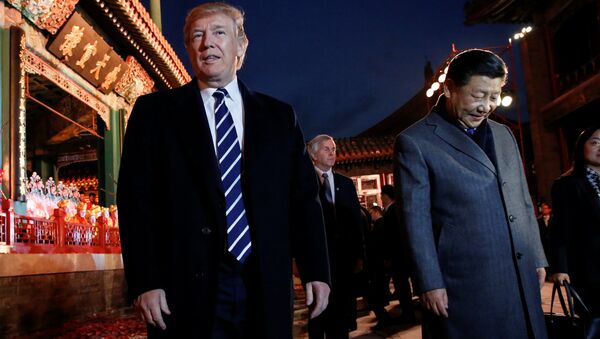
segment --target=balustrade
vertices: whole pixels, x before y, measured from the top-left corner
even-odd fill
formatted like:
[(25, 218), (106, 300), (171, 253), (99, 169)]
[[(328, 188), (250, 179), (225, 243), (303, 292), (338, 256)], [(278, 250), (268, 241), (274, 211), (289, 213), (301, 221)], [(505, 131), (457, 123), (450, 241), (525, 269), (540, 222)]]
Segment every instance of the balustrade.
[(121, 253), (119, 231), (117, 227), (110, 227), (100, 218), (94, 225), (65, 222), (65, 212), (59, 209), (55, 210), (52, 219), (45, 219), (15, 214), (12, 201), (4, 199), (2, 203), (2, 208), (0, 214), (0, 247), (9, 253)]

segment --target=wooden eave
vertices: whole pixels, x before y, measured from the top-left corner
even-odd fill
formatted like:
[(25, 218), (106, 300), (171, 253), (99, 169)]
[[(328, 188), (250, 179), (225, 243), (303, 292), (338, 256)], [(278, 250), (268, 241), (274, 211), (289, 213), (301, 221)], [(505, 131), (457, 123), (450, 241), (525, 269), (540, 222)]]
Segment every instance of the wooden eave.
[(149, 14), (139, 0), (82, 0), (78, 3), (102, 25), (104, 30), (111, 35), (111, 39), (119, 41), (122, 45), (126, 46), (156, 81), (156, 87), (161, 88), (175, 88), (189, 82), (191, 78), (180, 59), (162, 33), (151, 19)]

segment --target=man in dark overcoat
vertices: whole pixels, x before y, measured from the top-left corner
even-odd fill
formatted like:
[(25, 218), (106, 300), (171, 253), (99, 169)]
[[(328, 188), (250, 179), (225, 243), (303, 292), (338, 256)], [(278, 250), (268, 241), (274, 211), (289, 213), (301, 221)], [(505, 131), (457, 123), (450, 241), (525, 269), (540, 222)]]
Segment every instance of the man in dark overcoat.
[(150, 338), (292, 338), (293, 301), (292, 260), (294, 256), (306, 290), (311, 317), (318, 316), (327, 305), (330, 284), (326, 239), (321, 208), (318, 199), (318, 182), (306, 150), (303, 135), (292, 107), (276, 99), (250, 90), (235, 75), (241, 66), (248, 44), (241, 10), (224, 3), (205, 3), (191, 10), (186, 18), (184, 40), (196, 77), (188, 84), (176, 89), (138, 97), (128, 122), (119, 177), (118, 196), (123, 259), (129, 293), (147, 323)]
[(547, 338), (540, 297), (540, 288), (544, 281), (546, 262), (517, 143), (509, 128), (488, 119), (498, 104), (507, 73), (505, 63), (496, 55), (488, 51), (475, 49), (463, 52), (454, 57), (448, 67), (442, 95), (430, 114), (397, 135), (395, 153), (395, 182), (398, 196), (402, 199), (401, 213), (414, 265), (414, 277), (424, 309), (423, 338), (498, 339)]
[(333, 170), (336, 160), (336, 146), (333, 137), (323, 134), (315, 137), (308, 144), (308, 150), (314, 165), (314, 170), (321, 183), (320, 190), (320, 197), (326, 229), (328, 250), (330, 261), (331, 283), (331, 293), (328, 308), (318, 317), (309, 320), (308, 329), (310, 339), (334, 338), (339, 339), (348, 337), (349, 329), (356, 327), (356, 305), (352, 282), (354, 272), (362, 271), (364, 255), (361, 212), (356, 189), (351, 179)]

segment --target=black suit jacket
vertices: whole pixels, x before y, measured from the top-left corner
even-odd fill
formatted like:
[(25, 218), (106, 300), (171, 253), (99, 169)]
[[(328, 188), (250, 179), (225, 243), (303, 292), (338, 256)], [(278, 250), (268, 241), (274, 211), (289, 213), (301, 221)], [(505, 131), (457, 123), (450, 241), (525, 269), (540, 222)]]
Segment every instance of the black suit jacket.
[(384, 231), (385, 237), (384, 248), (385, 246), (386, 259), (391, 261), (392, 269), (409, 275), (410, 268), (409, 263), (409, 254), (406, 242), (406, 237), (403, 232), (403, 228), (399, 214), (401, 212), (396, 202), (394, 202), (385, 209), (383, 218), (384, 222)]
[(554, 183), (552, 187), (553, 217), (552, 248), (552, 272), (568, 273), (572, 284), (583, 296), (587, 305), (596, 316), (600, 316), (600, 293), (595, 292), (596, 300), (584, 297), (590, 293), (600, 290), (600, 199), (584, 175), (571, 174), (560, 177)]
[[(177, 89), (151, 94), (138, 98), (129, 119), (122, 157), (117, 195), (124, 266), (131, 298), (158, 287), (164, 289), (172, 315), (166, 318), (169, 335), (173, 337), (208, 337), (213, 323), (218, 265), (225, 251), (226, 225), (224, 195), (221, 188), (214, 148), (199, 90), (195, 80)], [(251, 234), (254, 288), (248, 297), (259, 301), (251, 311), (262, 319), (266, 338), (292, 338), (292, 304), (291, 257), (295, 256), (303, 281), (330, 281), (324, 228), (318, 196), (318, 183), (306, 151), (303, 136), (291, 106), (268, 96), (251, 91), (239, 82), (245, 111), (242, 168), (242, 185)]]
[(323, 211), (326, 228), (328, 248), (331, 265), (331, 270), (333, 282), (333, 288), (337, 290), (342, 287), (337, 285), (348, 285), (348, 281), (344, 281), (351, 275), (357, 260), (364, 258), (364, 250), (362, 238), (362, 219), (360, 211), (360, 206), (355, 188), (351, 179), (340, 174), (333, 172), (335, 195), (335, 202), (334, 206), (330, 206), (323, 202)]

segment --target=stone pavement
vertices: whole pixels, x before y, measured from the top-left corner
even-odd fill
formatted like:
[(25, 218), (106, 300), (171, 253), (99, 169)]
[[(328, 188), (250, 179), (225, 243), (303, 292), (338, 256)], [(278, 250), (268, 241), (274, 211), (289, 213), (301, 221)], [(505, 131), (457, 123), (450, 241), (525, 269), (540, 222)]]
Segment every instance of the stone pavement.
[[(350, 333), (350, 338), (371, 339), (387, 338), (398, 339), (421, 339), (421, 326), (417, 324), (413, 326), (407, 325), (395, 325), (380, 331), (372, 331), (370, 328), (376, 324), (376, 320), (372, 312), (359, 312), (358, 325), (358, 329)], [(304, 339), (308, 337), (306, 333), (306, 320), (306, 312), (305, 310), (301, 317), (299, 312), (295, 313), (294, 334), (294, 338)], [(545, 312), (549, 312), (551, 299), (552, 284), (547, 282), (542, 290), (542, 307)], [(399, 315), (398, 306), (398, 302), (392, 302), (387, 308), (390, 313), (393, 317)], [(553, 312), (561, 313), (560, 304), (556, 299)]]
[[(61, 338), (65, 339), (78, 338), (146, 338), (144, 325), (138, 315), (134, 313), (132, 308), (109, 314), (96, 315), (83, 319), (71, 321), (56, 328), (33, 334), (27, 338)], [(372, 331), (371, 327), (377, 324), (374, 315), (366, 310), (359, 311), (357, 322), (358, 329), (350, 333), (350, 338), (371, 339), (387, 338), (400, 339), (421, 339), (421, 325), (393, 325), (380, 331)], [(294, 312), (294, 339), (301, 339), (308, 338), (306, 331), (307, 321), (307, 310), (304, 306), (304, 296), (302, 290), (296, 289), (298, 293), (295, 299)], [(549, 311), (550, 305), (552, 285), (547, 282), (542, 291), (542, 304), (544, 311)], [(398, 302), (392, 302), (387, 308), (393, 318), (399, 316)], [(559, 303), (555, 302), (554, 310), (560, 310)], [(359, 310), (363, 303), (359, 298)]]

